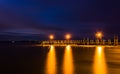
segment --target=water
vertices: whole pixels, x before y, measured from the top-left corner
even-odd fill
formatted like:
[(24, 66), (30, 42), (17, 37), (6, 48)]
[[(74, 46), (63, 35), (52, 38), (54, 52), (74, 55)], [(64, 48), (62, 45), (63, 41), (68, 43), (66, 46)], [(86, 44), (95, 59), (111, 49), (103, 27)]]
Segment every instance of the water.
[(95, 47), (73, 47), (69, 45), (64, 47), (56, 47), (52, 45), (48, 47), (44, 47), (28, 45), (29, 46), (23, 45), (9, 45), (5, 46), (0, 46), (1, 65), (0, 65), (2, 70), (1, 73), (2, 74), (6, 74), (10, 73), (15, 74), (119, 74), (120, 72), (120, 47), (103, 47), (99, 46)]

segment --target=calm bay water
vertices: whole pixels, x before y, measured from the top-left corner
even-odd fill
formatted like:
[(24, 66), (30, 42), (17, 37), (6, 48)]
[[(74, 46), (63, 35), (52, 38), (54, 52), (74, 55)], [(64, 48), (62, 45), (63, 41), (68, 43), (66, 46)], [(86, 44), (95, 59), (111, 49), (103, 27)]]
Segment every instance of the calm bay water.
[(120, 47), (103, 47), (99, 46), (95, 47), (73, 47), (69, 45), (68, 46), (60, 47), (56, 47), (52, 45), (48, 47), (34, 46), (28, 45), (30, 46), (23, 45), (17, 46), (19, 45), (12, 45), (8, 46), (0, 46), (0, 52), (1, 60), (1, 65), (2, 73), (0, 74), (6, 74), (10, 73), (15, 74), (120, 74)]

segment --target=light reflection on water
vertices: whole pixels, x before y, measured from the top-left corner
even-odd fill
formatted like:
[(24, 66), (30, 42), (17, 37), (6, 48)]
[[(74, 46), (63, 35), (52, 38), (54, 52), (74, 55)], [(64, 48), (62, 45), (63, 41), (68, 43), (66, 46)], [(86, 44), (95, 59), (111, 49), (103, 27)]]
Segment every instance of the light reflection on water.
[[(101, 46), (94, 48), (96, 47), (82, 47), (70, 46), (72, 47), (72, 51), (69, 45), (67, 48), (56, 46), (56, 50), (54, 46), (51, 46), (48, 53), (48, 46), (43, 47), (39, 46), (41, 47), (18, 46), (13, 46), (13, 43), (10, 47), (10, 45), (0, 46), (0, 54), (2, 58), (1, 59), (1, 67), (4, 69), (1, 71), (5, 72), (5, 74), (11, 73), (16, 74), (19, 72), (22, 74), (26, 74), (24, 73), (31, 74), (68, 74), (120, 74), (120, 45), (116, 47), (99, 47)], [(72, 55), (73, 52), (73, 57)], [(105, 50), (105, 54), (104, 52)]]
[(57, 68), (56, 70), (56, 60), (55, 47), (51, 45), (50, 48), (50, 49), (47, 55), (46, 67), (45, 71), (46, 69), (45, 73), (46, 71), (46, 74), (56, 74), (57, 70), (56, 72)]
[[(78, 69), (78, 71), (74, 69), (77, 69), (77, 66), (81, 66), (80, 64), (82, 63), (81, 60), (74, 59), (74, 60), (73, 59), (72, 49), (70, 45), (66, 46), (64, 50), (64, 53), (60, 55), (62, 56), (63, 55), (61, 62), (62, 60), (62, 67), (61, 65), (57, 65), (58, 62), (60, 62), (55, 59), (59, 58), (55, 56), (57, 56), (56, 52), (55, 54), (55, 47), (51, 45), (50, 48), (49, 52), (47, 54), (45, 70), (45, 74), (55, 74), (59, 73), (60, 70), (58, 70), (62, 68), (61, 72), (63, 73), (61, 74), (68, 74), (81, 73), (83, 74), (84, 72), (84, 68), (87, 72), (88, 70), (86, 69), (93, 67), (93, 74), (108, 74), (108, 72), (115, 72), (113, 71), (109, 71), (107, 70), (111, 68), (107, 67), (108, 64), (109, 66), (108, 62), (106, 65), (106, 60), (104, 51), (104, 47), (98, 46), (94, 49), (96, 50), (91, 52), (95, 52), (94, 57), (95, 58), (91, 58), (93, 60), (92, 64), (94, 64), (90, 67), (91, 66), (86, 64), (88, 64), (85, 60), (85, 62), (82, 66), (84, 67), (80, 69), (82, 70)], [(89, 59), (90, 57), (88, 55), (90, 54), (81, 54), (84, 53), (86, 52), (79, 52), (82, 53), (80, 54), (86, 57), (86, 55)], [(75, 65), (77, 64), (72, 61), (78, 61), (79, 61), (79, 64)], [(77, 55), (75, 57), (79, 59)], [(86, 49), (85, 51), (88, 53), (88, 52)], [(112, 51), (114, 50), (110, 50), (108, 52)], [(109, 58), (109, 59), (114, 60), (114, 59)], [(82, 51), (81, 48), (80, 51)], [(56, 51), (60, 51), (58, 50), (56, 50)], [(109, 55), (111, 54), (107, 53)], [(112, 56), (113, 56), (115, 55), (110, 55)], [(87, 67), (84, 66), (88, 65), (87, 66)], [(108, 59), (107, 62), (109, 61)], [(83, 58), (82, 60), (84, 60)], [(87, 73), (86, 71), (85, 73)], [(106, 48), (105, 49), (106, 51)], [(78, 72), (75, 72), (76, 71)]]
[(96, 47), (95, 53), (93, 66), (93, 70), (94, 74), (107, 74), (107, 67), (105, 58), (104, 53), (104, 48), (100, 46)]
[(71, 46), (69, 45), (67, 46), (66, 46), (64, 54), (63, 63), (63, 74), (73, 74), (74, 70), (73, 59)]

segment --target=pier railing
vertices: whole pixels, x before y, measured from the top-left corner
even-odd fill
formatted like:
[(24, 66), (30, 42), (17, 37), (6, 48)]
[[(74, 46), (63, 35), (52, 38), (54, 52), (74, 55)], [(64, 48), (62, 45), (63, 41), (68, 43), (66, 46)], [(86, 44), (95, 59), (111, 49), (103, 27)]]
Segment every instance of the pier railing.
[(44, 40), (46, 41), (42, 41), (41, 45), (52, 45), (50, 44), (55, 45), (64, 45), (68, 44), (73, 45), (119, 45), (119, 42), (114, 40), (115, 41), (107, 40)]

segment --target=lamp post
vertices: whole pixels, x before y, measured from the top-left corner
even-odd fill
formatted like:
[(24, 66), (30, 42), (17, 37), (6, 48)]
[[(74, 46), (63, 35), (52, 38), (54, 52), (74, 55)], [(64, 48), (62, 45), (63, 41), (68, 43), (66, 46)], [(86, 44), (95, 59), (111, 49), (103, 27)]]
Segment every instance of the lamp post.
[(49, 37), (51, 41), (52, 40), (54, 39), (54, 35), (50, 35)]
[(96, 43), (98, 40), (98, 45), (100, 40), (101, 42), (102, 40), (103, 35), (102, 32), (97, 32), (95, 35), (97, 39)]
[(96, 36), (98, 39), (102, 39), (103, 35), (102, 32), (98, 32), (97, 31)]
[(50, 36), (49, 34), (50, 44), (53, 44), (53, 41), (52, 40), (54, 39), (54, 35), (51, 34)]
[(70, 34), (66, 34), (65, 37), (68, 41), (71, 37), (71, 35)]
[(65, 37), (67, 40), (68, 45), (69, 43), (69, 39), (71, 38), (71, 34), (66, 34)]

